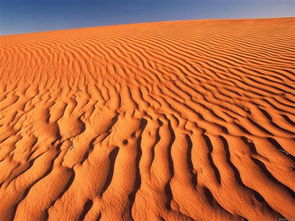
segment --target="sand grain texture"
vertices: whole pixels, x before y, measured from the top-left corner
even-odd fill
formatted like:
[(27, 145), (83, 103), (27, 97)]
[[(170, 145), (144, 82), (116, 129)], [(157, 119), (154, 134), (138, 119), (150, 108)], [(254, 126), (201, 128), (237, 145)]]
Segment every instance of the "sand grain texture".
[(4, 36), (0, 36), (0, 220), (53, 220), (143, 221), (184, 220), (209, 221), (273, 221), (295, 217), (294, 189), (295, 123), (294, 83), (295, 77), (295, 18), (278, 19), (190, 21), (166, 22), (126, 25)]

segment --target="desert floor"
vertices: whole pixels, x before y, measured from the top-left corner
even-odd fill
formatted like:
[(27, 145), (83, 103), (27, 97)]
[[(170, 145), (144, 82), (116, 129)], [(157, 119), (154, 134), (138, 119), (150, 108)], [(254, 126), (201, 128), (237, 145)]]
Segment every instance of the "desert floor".
[(17, 220), (21, 221), (44, 220), (60, 221), (83, 220), (120, 221), (161, 221), (165, 220), (228, 221), (236, 220), (263, 221), (295, 220), (295, 163), (295, 88), (295, 18), (276, 19), (180, 21), (111, 26), (4, 36), (0, 38), (0, 221)]

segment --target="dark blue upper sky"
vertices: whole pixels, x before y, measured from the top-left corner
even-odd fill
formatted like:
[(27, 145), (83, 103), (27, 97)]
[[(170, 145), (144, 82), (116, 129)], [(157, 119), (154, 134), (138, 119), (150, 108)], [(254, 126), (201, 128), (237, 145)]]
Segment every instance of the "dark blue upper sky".
[(269, 17), (286, 17), (295, 16), (295, 0), (0, 0), (0, 35), (20, 33), (35, 32), (50, 30), (75, 28), (93, 26), (134, 23), (158, 21), (177, 20), (228, 18), (246, 18)]

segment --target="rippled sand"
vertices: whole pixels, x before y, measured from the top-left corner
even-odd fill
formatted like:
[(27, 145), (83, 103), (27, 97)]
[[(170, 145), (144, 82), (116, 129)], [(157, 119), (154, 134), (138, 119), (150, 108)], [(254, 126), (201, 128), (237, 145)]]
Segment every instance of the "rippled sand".
[(295, 18), (278, 19), (189, 21), (150, 23), (69, 30), (5, 36), (0, 38), (0, 220), (7, 221), (57, 220), (148, 221), (178, 220), (217, 221), (247, 220), (252, 221), (274, 221), (295, 217), (294, 191), (295, 187), (294, 164), (295, 148), (295, 43)]

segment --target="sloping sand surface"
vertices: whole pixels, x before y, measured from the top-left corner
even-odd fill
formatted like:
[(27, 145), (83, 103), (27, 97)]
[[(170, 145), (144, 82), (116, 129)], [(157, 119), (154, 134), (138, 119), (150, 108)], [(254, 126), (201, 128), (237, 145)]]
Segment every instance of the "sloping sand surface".
[(5, 36), (0, 37), (0, 220), (30, 221), (35, 220), (67, 221), (74, 220), (129, 221), (171, 221), (195, 220), (200, 221), (274, 221), (295, 218), (295, 202), (294, 198), (295, 180), (294, 172), (295, 140), (295, 86), (295, 18), (279, 19), (188, 21), (136, 24)]

